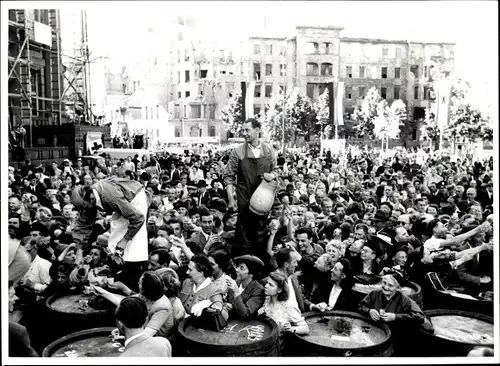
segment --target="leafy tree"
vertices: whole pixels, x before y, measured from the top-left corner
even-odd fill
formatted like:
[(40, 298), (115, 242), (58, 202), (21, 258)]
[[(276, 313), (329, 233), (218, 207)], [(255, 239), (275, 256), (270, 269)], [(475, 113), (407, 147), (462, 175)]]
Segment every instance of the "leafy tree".
[(406, 105), (400, 100), (395, 100), (390, 107), (386, 101), (387, 100), (381, 100), (377, 106), (377, 116), (373, 122), (374, 126), (373, 131), (376, 137), (382, 140), (382, 147), (385, 140), (388, 148), (388, 144), (389, 138), (395, 139), (400, 132), (400, 127), (404, 126), (403, 120), (406, 119)]
[(237, 136), (239, 135), (241, 127), (244, 122), (243, 113), (243, 99), (241, 93), (236, 93), (230, 100), (228, 104), (221, 111), (221, 118), (224, 123), (226, 131), (230, 132)]
[(451, 69), (451, 67), (447, 62), (432, 62), (429, 71), (429, 77), (426, 84), (430, 89), (431, 105), (426, 111), (426, 117), (421, 130), (423, 137), (427, 137), (431, 139), (439, 139), (440, 132), (435, 119), (436, 115), (436, 92), (440, 81), (447, 77), (451, 82), (451, 93), (449, 113), (449, 123), (443, 130), (443, 138), (448, 138), (454, 141), (456, 137), (460, 138), (471, 143), (479, 139), (488, 141), (492, 141), (493, 135), (492, 123), (490, 119), (483, 116), (479, 108), (475, 107), (469, 96), (471, 87), (469, 83), (458, 77), (448, 77)]
[(365, 137), (372, 138), (375, 136), (374, 131), (374, 121), (380, 118), (378, 105), (383, 100), (380, 96), (376, 87), (372, 87), (367, 93), (363, 100), (361, 106), (357, 106), (353, 114), (354, 120), (358, 122), (356, 128), (360, 137)]
[[(325, 89), (324, 93), (319, 97), (316, 103), (314, 103), (314, 109), (316, 113), (316, 120), (319, 125), (320, 131), (325, 132), (325, 136), (327, 134), (325, 131), (328, 126), (330, 121), (329, 110), (329, 93), (328, 89)], [(332, 130), (331, 126), (329, 130)]]
[[(295, 141), (299, 136), (303, 136), (307, 141), (311, 135), (316, 134), (320, 131), (320, 126), (316, 124), (316, 114), (311, 101), (308, 97), (300, 94), (296, 87), (286, 98), (281, 90), (272, 94), (271, 99), (267, 105), (265, 115), (261, 118), (264, 130), (269, 139), (273, 141), (278, 141), (286, 145)], [(283, 123), (283, 100), (285, 99), (285, 117)]]

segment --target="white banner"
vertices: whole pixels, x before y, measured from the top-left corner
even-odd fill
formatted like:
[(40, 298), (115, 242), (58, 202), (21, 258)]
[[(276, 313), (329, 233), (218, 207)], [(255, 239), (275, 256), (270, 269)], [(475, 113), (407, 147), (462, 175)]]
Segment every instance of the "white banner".
[(50, 47), (52, 46), (52, 32), (51, 27), (39, 22), (35, 21), (34, 24), (34, 37), (36, 42), (41, 43)]
[(438, 85), (438, 89), (436, 105), (436, 119), (437, 125), (441, 128), (448, 125), (449, 106), (450, 102), (451, 92), (451, 83), (445, 79), (440, 81)]
[(337, 91), (337, 97), (335, 101), (335, 124), (338, 125), (344, 125), (343, 116), (343, 108), (344, 86), (344, 82), (338, 82)]
[(342, 151), (345, 150), (345, 140), (343, 139), (336, 139), (338, 140), (332, 139), (326, 139), (321, 141), (321, 148), (326, 152), (329, 150), (333, 153), (337, 154)]
[(94, 152), (103, 147), (102, 138), (102, 132), (88, 132), (86, 135), (86, 153), (92, 155)]
[(245, 104), (246, 106), (246, 118), (253, 118), (254, 116), (254, 95), (256, 83), (252, 81), (246, 84), (247, 88)]

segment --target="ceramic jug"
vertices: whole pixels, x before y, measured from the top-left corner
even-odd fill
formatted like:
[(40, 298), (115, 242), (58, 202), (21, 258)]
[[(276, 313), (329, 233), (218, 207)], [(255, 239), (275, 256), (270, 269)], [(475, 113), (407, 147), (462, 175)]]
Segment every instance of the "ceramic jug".
[(249, 207), (250, 211), (258, 215), (265, 215), (269, 213), (273, 205), (276, 192), (278, 188), (278, 182), (275, 180), (268, 182), (263, 179), (261, 183), (254, 192), (250, 200)]

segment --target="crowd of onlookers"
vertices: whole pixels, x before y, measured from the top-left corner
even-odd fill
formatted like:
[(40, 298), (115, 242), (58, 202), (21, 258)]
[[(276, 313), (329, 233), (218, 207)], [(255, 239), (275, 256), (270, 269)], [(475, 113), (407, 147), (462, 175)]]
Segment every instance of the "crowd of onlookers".
[[(397, 349), (404, 349), (404, 341), (409, 329), (425, 324), (424, 313), (418, 304), (400, 290), (412, 282), (424, 287), (439, 285), (472, 296), (482, 296), (493, 289), (493, 160), (474, 161), (428, 156), (423, 162), (403, 150), (386, 159), (375, 150), (360, 150), (355, 154), (338, 155), (329, 151), (320, 156), (317, 150), (302, 153), (278, 153), (280, 187), (268, 218), (268, 230), (264, 234), (268, 253), (260, 258), (250, 255), (234, 256), (237, 213), (229, 208), (224, 179), (228, 155), (224, 152), (179, 155), (166, 153), (149, 159), (132, 156), (115, 165), (107, 158), (104, 166), (84, 166), (82, 159), (55, 161), (47, 166), (35, 166), (28, 160), (17, 169), (9, 167), (8, 190), (10, 350), (12, 355), (37, 355), (36, 335), (27, 331), (38, 307), (52, 294), (90, 291), (117, 306), (116, 314), (119, 331), (114, 338), (124, 337), (129, 345), (123, 355), (176, 356), (177, 326), (187, 316), (199, 316), (206, 308), (216, 303), (225, 319), (246, 319), (264, 314), (274, 319), (282, 332), (305, 334), (310, 330), (302, 314), (310, 311), (341, 310), (356, 311), (390, 326)], [(127, 286), (119, 280), (123, 264), (106, 248), (112, 216), (94, 208), (76, 207), (71, 197), (74, 187), (89, 186), (113, 176), (135, 180), (145, 186), (150, 210), (146, 218), (149, 256), (148, 267), (136, 286)], [(352, 284), (377, 284), (381, 281), (381, 286), (359, 301)]]

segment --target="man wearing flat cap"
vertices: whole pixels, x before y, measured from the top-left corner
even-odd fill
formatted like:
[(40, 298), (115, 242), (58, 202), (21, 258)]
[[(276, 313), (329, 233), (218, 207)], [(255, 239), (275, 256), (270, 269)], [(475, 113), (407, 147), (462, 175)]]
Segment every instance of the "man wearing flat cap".
[(77, 207), (89, 208), (94, 206), (103, 211), (112, 211), (111, 228), (108, 244), (108, 248), (115, 258), (123, 258), (124, 264), (121, 281), (134, 291), (138, 291), (138, 281), (143, 272), (147, 269), (148, 253), (148, 243), (146, 221), (148, 206), (148, 200), (144, 188), (140, 182), (121, 178), (109, 178), (101, 180), (89, 187), (78, 187), (73, 190), (72, 198), (73, 204)]

